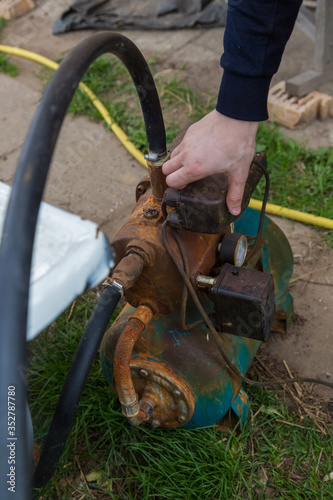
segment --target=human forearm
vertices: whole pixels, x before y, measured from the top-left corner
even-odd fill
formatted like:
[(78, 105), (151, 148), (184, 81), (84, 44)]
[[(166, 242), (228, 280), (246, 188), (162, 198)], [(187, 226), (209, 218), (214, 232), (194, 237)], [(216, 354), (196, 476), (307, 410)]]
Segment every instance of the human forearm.
[(224, 52), (221, 58), (221, 65), (224, 69), (221, 86), (216, 107), (219, 112), (225, 115), (236, 119), (254, 121), (267, 120), (267, 96), (271, 79), (278, 69), (284, 49), (292, 31), (302, 0), (229, 0), (226, 29), (224, 39)]

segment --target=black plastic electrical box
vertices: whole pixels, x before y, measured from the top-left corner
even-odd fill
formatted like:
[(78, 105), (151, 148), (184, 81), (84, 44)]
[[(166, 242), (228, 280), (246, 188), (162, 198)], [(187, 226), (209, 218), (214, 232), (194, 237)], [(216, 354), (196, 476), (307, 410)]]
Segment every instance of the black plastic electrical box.
[(215, 326), (218, 331), (258, 340), (265, 341), (267, 338), (273, 323), (275, 315), (275, 305), (274, 282), (272, 275), (252, 269), (236, 267), (230, 264), (225, 264), (222, 269), (211, 291), (211, 297), (215, 307), (213, 319)]
[[(177, 190), (173, 188), (166, 189), (164, 196), (164, 203), (169, 207), (174, 209), (169, 211), (167, 218), (169, 224), (174, 228), (212, 234), (216, 234), (222, 232), (228, 225), (239, 217), (231, 214), (228, 210), (226, 203), (226, 199), (228, 190), (228, 178), (223, 174), (215, 174), (189, 184), (183, 190)], [(266, 168), (266, 157), (264, 153), (256, 153), (255, 158), (255, 162), (251, 164), (248, 177), (245, 185), (241, 208), (241, 214), (247, 208), (253, 191), (259, 182), (264, 172), (260, 166)]]

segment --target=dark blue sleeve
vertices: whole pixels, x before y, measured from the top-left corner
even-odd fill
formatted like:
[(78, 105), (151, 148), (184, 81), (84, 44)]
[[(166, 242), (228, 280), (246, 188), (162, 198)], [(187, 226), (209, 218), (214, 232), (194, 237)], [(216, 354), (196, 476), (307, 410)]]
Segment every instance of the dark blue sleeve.
[(224, 38), (224, 52), (221, 58), (221, 65), (224, 69), (221, 85), (216, 108), (221, 113), (232, 118), (249, 121), (259, 121), (268, 119), (267, 108), (267, 99), (269, 87), (272, 77), (278, 69), (284, 49), (293, 29), (302, 0), (229, 0), (226, 28)]

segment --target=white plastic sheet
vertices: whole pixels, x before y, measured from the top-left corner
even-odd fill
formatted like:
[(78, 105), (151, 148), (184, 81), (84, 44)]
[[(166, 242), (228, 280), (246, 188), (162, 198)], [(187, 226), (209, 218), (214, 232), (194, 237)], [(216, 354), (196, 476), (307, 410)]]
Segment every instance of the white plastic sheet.
[[(78, 216), (52, 206), (43, 202), (40, 209), (34, 246), (30, 287), (28, 318), (27, 340), (31, 340), (41, 331), (59, 316), (73, 300), (87, 289), (93, 288), (105, 278), (114, 264), (112, 250), (104, 234), (98, 231), (98, 227), (96, 223), (82, 219)], [(2, 235), (2, 229), (11, 188), (0, 181), (0, 235)]]

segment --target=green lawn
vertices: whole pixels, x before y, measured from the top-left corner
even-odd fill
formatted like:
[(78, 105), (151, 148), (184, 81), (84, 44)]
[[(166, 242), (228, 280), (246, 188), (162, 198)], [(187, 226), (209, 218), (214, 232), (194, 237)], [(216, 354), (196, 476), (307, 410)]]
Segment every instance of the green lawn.
[[(136, 428), (128, 425), (121, 413), (119, 405), (103, 376), (97, 359), (90, 374), (64, 456), (51, 483), (39, 492), (36, 498), (53, 499), (154, 499), (241, 499), (333, 499), (333, 481), (324, 482), (324, 477), (332, 471), (332, 428), (326, 426), (316, 408), (312, 409), (314, 418), (307, 417), (303, 411), (299, 413), (283, 390), (247, 388), (251, 401), (251, 416), (242, 432), (237, 427), (230, 430), (217, 426), (192, 431), (155, 429), (145, 425)], [(94, 305), (95, 295), (91, 292), (76, 302), (72, 317), (68, 320), (69, 308), (49, 329), (30, 344), (29, 388), (31, 409), (35, 428), (35, 440), (42, 444), (48, 428), (64, 378), (86, 321)], [(259, 372), (253, 368), (250, 376), (257, 377)]]

